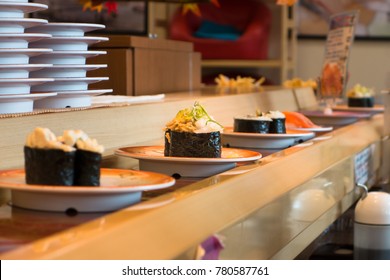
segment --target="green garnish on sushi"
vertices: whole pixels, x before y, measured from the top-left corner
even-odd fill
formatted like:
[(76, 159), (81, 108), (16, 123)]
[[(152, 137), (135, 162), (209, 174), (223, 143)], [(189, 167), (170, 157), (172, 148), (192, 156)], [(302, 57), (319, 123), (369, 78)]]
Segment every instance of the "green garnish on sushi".
[(191, 108), (186, 108), (181, 110), (176, 114), (175, 118), (166, 124), (166, 129), (173, 131), (191, 132), (198, 133), (210, 132), (215, 131), (219, 131), (223, 130), (223, 126), (213, 119), (207, 112), (205, 108), (196, 101)]
[(175, 118), (166, 124), (164, 137), (165, 141), (164, 156), (184, 157), (216, 158), (221, 156), (221, 132), (224, 128), (208, 114), (204, 107), (199, 104), (199, 102), (195, 102), (191, 108), (186, 108), (181, 110), (176, 114)]

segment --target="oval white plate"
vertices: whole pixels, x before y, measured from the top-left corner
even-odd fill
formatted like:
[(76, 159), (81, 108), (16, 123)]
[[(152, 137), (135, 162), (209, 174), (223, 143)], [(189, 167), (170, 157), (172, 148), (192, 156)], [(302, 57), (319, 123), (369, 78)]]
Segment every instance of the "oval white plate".
[(46, 63), (56, 65), (65, 65), (86, 64), (86, 58), (107, 54), (107, 51), (52, 51), (51, 53), (43, 54), (37, 57), (32, 57), (30, 60), (31, 63)]
[(43, 54), (52, 52), (52, 49), (40, 49), (18, 48), (9, 48), (1, 49), (0, 47), (0, 64), (29, 64), (30, 58)]
[(0, 95), (0, 114), (20, 113), (31, 112), (33, 111), (33, 103), (37, 100), (43, 99), (49, 97), (55, 96), (57, 93), (40, 93), (35, 94), (23, 94), (17, 95), (13, 94), (7, 95)]
[(12, 64), (4, 65), (0, 64), (0, 79), (19, 78), (23, 78), (21, 79), (32, 77), (31, 75), (33, 71), (37, 71), (44, 68), (52, 66), (51, 64)]
[(163, 173), (169, 175), (178, 174), (183, 177), (208, 177), (225, 171), (234, 168), (238, 162), (246, 162), (255, 161), (263, 157), (259, 152), (229, 148), (222, 148), (222, 154), (221, 158), (201, 158), (179, 157), (168, 157), (164, 156), (164, 146), (135, 146), (133, 147), (124, 147), (115, 151), (115, 155), (134, 158), (139, 160), (139, 167), (141, 170), (145, 170)]
[[(26, 94), (30, 93), (31, 89), (32, 86), (54, 81), (54, 79), (50, 78), (27, 78), (25, 79), (0, 79), (0, 94), (7, 94), (5, 95), (12, 94)], [(43, 92), (41, 91), (35, 91), (38, 92)]]
[(85, 33), (96, 30), (105, 28), (105, 25), (100, 24), (84, 23), (78, 23), (56, 22), (50, 22), (44, 25), (33, 27), (25, 32), (42, 33), (47, 33), (52, 35), (56, 37), (82, 37)]
[(31, 91), (34, 92), (47, 92), (52, 91), (56, 92), (63, 91), (69, 91), (76, 90), (74, 91), (88, 90), (88, 85), (94, 83), (110, 79), (107, 77), (85, 77), (83, 78), (55, 78), (52, 82), (43, 84), (37, 85), (32, 86)]
[(330, 114), (324, 114), (323, 112), (319, 111), (301, 111), (300, 113), (304, 114), (307, 117), (313, 122), (319, 125), (328, 126), (342, 126), (354, 123), (361, 119), (367, 119), (371, 117), (373, 115), (369, 114), (368, 114), (348, 112), (334, 111)]
[(26, 18), (15, 19), (9, 18), (0, 18), (0, 33), (22, 33), (24, 32), (26, 28), (34, 27), (38, 25), (46, 24), (48, 21), (44, 19)]
[(92, 105), (91, 102), (92, 102), (91, 97), (97, 95), (99, 95), (112, 92), (112, 89), (102, 89), (100, 90), (73, 91), (69, 91), (57, 92), (56, 96), (51, 97), (36, 101), (34, 104), (34, 108), (38, 109), (61, 108), (69, 108), (88, 107)]
[(30, 44), (31, 47), (44, 48), (50, 48), (56, 51), (87, 51), (89, 46), (103, 41), (108, 41), (108, 37), (52, 37), (50, 38), (44, 39), (34, 42)]
[[(301, 131), (318, 132), (328, 132), (333, 130), (333, 127), (329, 126), (326, 127), (322, 126), (316, 126), (318, 127), (303, 128), (299, 128), (293, 127), (295, 128), (289, 128), (289, 129), (297, 131)], [(288, 128), (288, 125), (285, 126)]]
[(0, 48), (2, 49), (11, 48), (28, 48), (30, 43), (36, 41), (51, 37), (52, 36), (48, 34), (44, 34), (30, 33), (31, 34), (22, 33), (4, 34), (0, 33)]
[(233, 128), (225, 128), (222, 134), (222, 141), (223, 145), (231, 147), (256, 148), (254, 149), (282, 149), (290, 147), (301, 143), (314, 137), (316, 135), (312, 132), (305, 132), (293, 130), (287, 130), (287, 133), (283, 134), (271, 134), (249, 133), (233, 132)]
[(31, 13), (48, 9), (48, 6), (44, 4), (36, 3), (29, 3), (26, 1), (21, 1), (17, 3), (13, 1), (8, 1), (4, 2), (0, 2), (0, 18), (22, 18), (24, 17), (26, 13)]
[(332, 108), (335, 111), (358, 112), (356, 113), (380, 113), (384, 112), (384, 105), (375, 104), (374, 107), (350, 107), (346, 105), (338, 105)]
[(175, 184), (175, 180), (171, 177), (161, 174), (141, 171), (101, 168), (101, 186), (97, 187), (67, 186), (59, 186), (29, 185), (25, 183), (25, 171), (21, 169), (0, 171), (0, 187), (10, 189), (12, 194), (12, 205), (30, 209), (63, 212), (73, 208), (79, 212), (104, 212), (117, 210), (139, 202), (143, 191), (153, 190), (167, 188)]
[(61, 78), (82, 78), (86, 77), (87, 71), (89, 71), (107, 67), (107, 64), (83, 64), (79, 65), (53, 65), (44, 69), (37, 71), (34, 72), (30, 74), (30, 77)]

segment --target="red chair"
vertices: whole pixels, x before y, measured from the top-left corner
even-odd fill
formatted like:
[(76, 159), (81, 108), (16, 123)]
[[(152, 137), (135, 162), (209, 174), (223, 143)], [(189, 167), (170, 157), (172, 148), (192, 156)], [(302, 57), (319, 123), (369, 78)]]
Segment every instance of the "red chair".
[[(201, 14), (201, 18), (190, 12), (183, 15), (181, 8), (176, 11), (171, 20), (169, 27), (169, 38), (175, 40), (188, 41), (194, 43), (194, 50), (202, 54), (202, 59), (267, 59), (268, 53), (268, 49), (269, 35), (271, 23), (271, 13), (268, 7), (264, 4), (258, 1), (246, 0), (219, 0), (220, 8), (210, 3), (205, 3), (199, 4)], [(237, 39), (233, 40), (229, 40), (210, 38), (202, 38), (194, 36), (196, 32), (206, 21), (211, 22), (216, 24), (233, 28), (237, 30), (241, 33)]]

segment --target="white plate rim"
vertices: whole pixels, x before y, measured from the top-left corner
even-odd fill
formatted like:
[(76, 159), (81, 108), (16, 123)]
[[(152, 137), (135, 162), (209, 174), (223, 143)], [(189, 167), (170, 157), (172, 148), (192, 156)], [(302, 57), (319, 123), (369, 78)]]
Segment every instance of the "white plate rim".
[(106, 68), (107, 66), (107, 64), (48, 64), (51, 65), (47, 68), (56, 69), (85, 69), (102, 68)]
[(28, 40), (37, 39), (37, 40), (44, 39), (48, 39), (52, 37), (53, 36), (49, 34), (39, 33), (0, 33), (0, 39), (24, 39)]
[(54, 80), (54, 78), (1, 78), (0, 80), (0, 84), (4, 83), (5, 84), (9, 83), (10, 84), (20, 83), (21, 84), (27, 84), (41, 82), (53, 82)]
[(113, 92), (113, 89), (97, 89), (95, 90), (84, 90), (78, 91), (80, 90), (68, 91), (57, 91), (57, 95), (97, 95), (106, 93)]
[[(53, 36), (46, 38), (39, 41), (36, 43), (50, 43), (54, 41), (62, 41), (81, 42), (90, 43), (100, 41), (107, 41), (110, 39), (107, 37), (87, 36), (73, 37), (62, 37)], [(25, 34), (29, 34), (31, 33), (27, 33)]]
[(52, 67), (52, 64), (0, 64), (0, 69), (3, 68), (7, 69), (11, 68), (12, 69), (24, 69), (28, 70), (30, 69), (41, 68)]
[(56, 96), (58, 94), (55, 92), (51, 92), (49, 93), (40, 93), (22, 94), (8, 94), (10, 95), (2, 94), (0, 96), (0, 100), (3, 101), (7, 100), (26, 99), (33, 100), (40, 99), (48, 97)]
[[(248, 138), (267, 139), (271, 139), (290, 138), (294, 138), (308, 136), (314, 136), (314, 132), (310, 131), (300, 131), (289, 129), (286, 130), (286, 133), (272, 133), (264, 134), (260, 133), (238, 132), (233, 132), (233, 128), (229, 127), (231, 128), (225, 128), (223, 132), (221, 133), (223, 138), (223, 135), (232, 136), (244, 137)], [(224, 131), (228, 129), (228, 132)]]
[(384, 107), (383, 105), (375, 104), (374, 107), (350, 107), (346, 105), (339, 105), (331, 108), (335, 111), (339, 111), (354, 112), (365, 112), (369, 113), (376, 112), (384, 112)]
[(325, 132), (332, 131), (334, 128), (331, 126), (316, 126), (318, 127), (302, 128), (293, 128), (293, 130), (302, 131), (320, 132)]
[(362, 119), (369, 118), (373, 115), (366, 113), (349, 112), (335, 111), (331, 113), (333, 114), (324, 114), (323, 112), (319, 111), (301, 111), (302, 114), (309, 118), (311, 117), (314, 118), (320, 118), (327, 119), (325, 118), (332, 119)]
[(107, 80), (110, 78), (108, 77), (77, 77), (73, 78), (51, 78), (54, 79), (54, 82), (81, 82), (86, 81), (84, 82), (95, 81), (100, 81)]
[(0, 10), (6, 8), (13, 8), (11, 9), (20, 8), (19, 10), (25, 13), (30, 13), (36, 11), (47, 9), (48, 9), (48, 5), (40, 3), (22, 2), (0, 2)]
[(42, 27), (42, 30), (56, 30), (56, 28), (63, 28), (74, 27), (79, 29), (83, 32), (85, 33), (93, 30), (104, 29), (106, 26), (102, 24), (88, 23), (82, 23), (54, 22), (49, 22), (46, 24), (39, 27)]
[(54, 50), (47, 48), (0, 48), (0, 54), (2, 53), (6, 53), (6, 54), (10, 53), (17, 54), (33, 54), (46, 53), (50, 53)]
[[(258, 152), (237, 148), (228, 148), (222, 147), (222, 153), (224, 150), (237, 151), (242, 151), (249, 152), (253, 154), (253, 156), (249, 157), (225, 158), (206, 158), (184, 157), (167, 157), (163, 155), (164, 146), (133, 146), (131, 147), (124, 147), (117, 149), (114, 153), (119, 156), (129, 157), (134, 158), (141, 160), (149, 160), (159, 162), (185, 163), (198, 164), (198, 163), (207, 164), (213, 164), (230, 163), (243, 162), (254, 161), (258, 160), (262, 158), (262, 154)], [(161, 155), (157, 156), (141, 154), (129, 153), (122, 150), (130, 148), (139, 149), (146, 148), (154, 148), (162, 151)]]
[(102, 195), (112, 193), (128, 193), (160, 189), (169, 187), (175, 185), (175, 179), (167, 175), (154, 172), (125, 169), (117, 169), (101, 168), (101, 181), (104, 180), (104, 176), (109, 176), (105, 174), (114, 171), (129, 174), (133, 174), (140, 177), (145, 175), (154, 176), (158, 176), (164, 179), (160, 184), (151, 184), (139, 186), (98, 186), (94, 187), (90, 186), (60, 186), (30, 185), (25, 183), (20, 185), (15, 183), (5, 183), (2, 179), (2, 174), (9, 172), (16, 172), (21, 176), (25, 174), (23, 169), (6, 170), (0, 171), (0, 188), (6, 188), (11, 190), (35, 192), (46, 193), (61, 193), (84, 194), (92, 194), (96, 195), (100, 194)]

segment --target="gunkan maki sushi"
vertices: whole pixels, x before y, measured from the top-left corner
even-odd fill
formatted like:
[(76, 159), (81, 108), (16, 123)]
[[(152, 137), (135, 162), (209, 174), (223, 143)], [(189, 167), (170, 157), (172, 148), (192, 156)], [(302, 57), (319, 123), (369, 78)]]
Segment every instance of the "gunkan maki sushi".
[(75, 148), (74, 176), (74, 180), (73, 185), (78, 186), (100, 186), (100, 172), (102, 157), (104, 151), (104, 147), (98, 144), (97, 139), (89, 138), (88, 135), (81, 130), (65, 130), (62, 136), (58, 138), (65, 144)]
[(269, 127), (272, 120), (272, 119), (266, 116), (262, 116), (246, 115), (248, 116), (236, 117), (234, 119), (234, 129), (233, 127), (234, 132), (255, 133), (259, 133), (264, 134), (269, 133)]
[(65, 144), (57, 140), (56, 136), (48, 128), (36, 127), (28, 136), (24, 148), (25, 171), (26, 183), (28, 184), (51, 185), (58, 185), (69, 186), (73, 185), (74, 179), (74, 165), (76, 149)]
[(374, 107), (375, 104), (374, 91), (373, 89), (362, 86), (360, 84), (356, 84), (353, 88), (348, 91), (347, 96), (348, 106), (351, 107)]
[(222, 150), (221, 139), (221, 132), (223, 128), (219, 123), (214, 120), (197, 101), (193, 106), (179, 111), (173, 120), (166, 124), (164, 137), (165, 141), (164, 156), (181, 157), (217, 158), (221, 157)]

